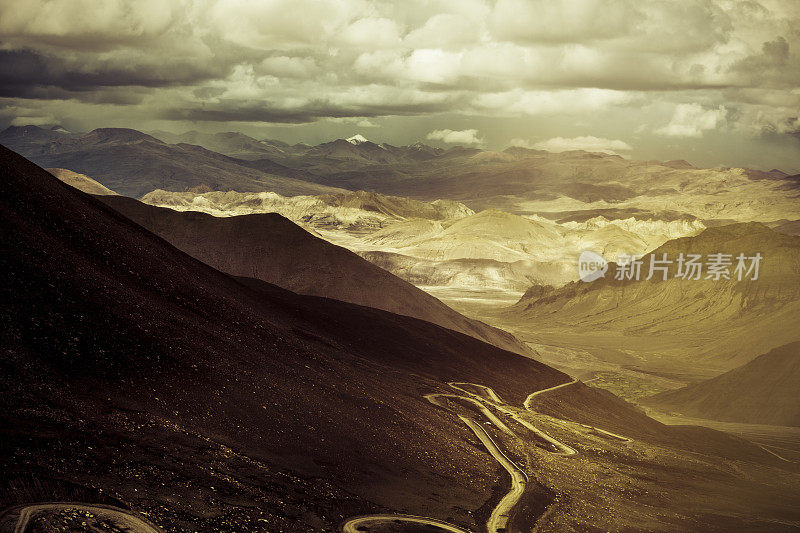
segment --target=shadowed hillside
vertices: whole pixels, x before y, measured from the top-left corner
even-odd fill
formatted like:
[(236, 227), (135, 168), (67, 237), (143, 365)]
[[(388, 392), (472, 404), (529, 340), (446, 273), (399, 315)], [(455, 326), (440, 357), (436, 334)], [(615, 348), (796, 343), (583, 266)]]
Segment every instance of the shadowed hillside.
[(796, 342), (776, 348), (740, 367), (712, 379), (691, 385), (675, 391), (665, 392), (643, 400), (647, 404), (669, 411), (676, 411), (694, 417), (745, 423), (800, 426), (800, 404), (797, 393), (800, 389), (800, 343)]
[[(270, 527), (307, 531), (304, 520), (323, 521), (329, 531), (342, 517), (382, 508), (407, 508), (445, 516), (455, 504), (478, 510), (490, 495), (496, 472), (463, 439), (458, 420), (429, 407), (421, 392), (435, 390), (451, 379), (487, 382), (518, 402), (532, 389), (566, 380), (566, 376), (542, 364), (426, 322), (337, 301), (298, 295), (259, 281), (258, 293), (178, 250), (95, 199), (64, 184), (16, 154), (0, 148), (1, 268), (11, 274), (2, 288), (2, 345), (0, 466), (6, 482), (33, 474), (103, 488), (141, 509), (158, 514), (160, 522), (172, 528), (214, 530), (230, 528), (228, 513), (236, 509), (233, 530), (255, 529), (262, 517)], [(283, 510), (287, 504), (307, 509), (307, 519)], [(420, 501), (450, 501), (440, 505), (420, 507)], [(473, 518), (462, 513), (455, 520), (474, 525)], [(474, 480), (487, 489), (475, 492)]]
[(182, 212), (146, 205), (128, 197), (100, 198), (113, 208), (185, 252), (213, 267), (233, 275), (257, 278), (301, 294), (324, 296), (418, 318), (470, 335), (505, 349), (530, 355), (532, 351), (511, 335), (459, 314), (428, 294), (349, 251), (314, 236), (280, 215), (274, 213), (223, 217), (188, 211)]

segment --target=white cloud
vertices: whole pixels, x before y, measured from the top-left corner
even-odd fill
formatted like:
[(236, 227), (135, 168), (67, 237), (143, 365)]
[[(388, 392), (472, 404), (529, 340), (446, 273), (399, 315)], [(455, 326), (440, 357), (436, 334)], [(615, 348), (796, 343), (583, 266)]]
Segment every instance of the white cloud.
[(42, 126), (43, 125), (53, 124), (59, 122), (51, 115), (29, 116), (17, 115), (11, 120), (11, 124), (15, 126), (36, 125)]
[(326, 119), (330, 122), (340, 124), (352, 124), (362, 128), (375, 128), (379, 125), (368, 119), (356, 117), (335, 117)]
[(514, 147), (518, 147), (530, 149), (534, 149), (534, 144), (531, 140), (527, 139), (518, 138), (514, 138), (509, 141), (509, 146)]
[(419, 81), (431, 83), (451, 83), (456, 81), (461, 73), (460, 63), (461, 57), (461, 53), (451, 52), (447, 52), (440, 49), (420, 49), (413, 51), (406, 63), (406, 73), (408, 78)]
[[(350, 23), (357, 18), (365, 19), (366, 6), (362, 0), (273, 0), (258, 2), (247, 0), (220, 0), (212, 3), (198, 3), (197, 22), (205, 32), (210, 29), (218, 36), (245, 47), (273, 50), (278, 49), (291, 49), (301, 45), (317, 45), (346, 32)], [(366, 36), (371, 28), (369, 23), (362, 27), (356, 26), (349, 35), (357, 39)]]
[(474, 129), (471, 129), (456, 131), (449, 129), (444, 129), (442, 130), (435, 130), (427, 134), (427, 139), (432, 140), (439, 140), (446, 143), (451, 144), (480, 145), (484, 143), (483, 139), (478, 137), (478, 130)]
[(429, 18), (423, 26), (412, 31), (405, 37), (404, 41), (406, 45), (412, 48), (443, 48), (473, 43), (478, 40), (480, 28), (476, 22), (463, 15), (448, 13), (440, 13)]
[[(530, 141), (519, 139), (512, 140), (512, 144), (518, 146), (529, 147), (540, 150), (544, 150), (552, 152), (561, 152), (575, 150), (584, 150), (590, 152), (601, 152), (616, 155), (621, 155), (617, 152), (627, 152), (633, 149), (629, 144), (621, 140), (608, 139), (591, 136), (582, 136), (572, 138), (556, 137), (530, 145)], [(527, 143), (527, 146), (520, 144), (513, 144), (516, 142), (521, 143)]]
[(265, 73), (279, 77), (292, 78), (305, 78), (313, 76), (319, 70), (313, 58), (305, 58), (281, 56), (267, 57), (260, 64), (260, 70)]
[(88, 34), (103, 42), (123, 42), (131, 38), (151, 38), (167, 29), (173, 21), (181, 6), (173, 2), (166, 2), (159, 0), (142, 0), (133, 6), (117, 0), (27, 0), (23, 2), (5, 0), (0, 3), (0, 35), (24, 35), (32, 37), (45, 37), (54, 41), (68, 41), (72, 36)]
[(663, 127), (655, 130), (655, 134), (677, 137), (702, 137), (704, 131), (712, 130), (716, 128), (725, 121), (727, 110), (721, 105), (717, 108), (713, 108), (707, 109), (696, 103), (690, 104), (680, 104), (676, 106), (671, 121)]
[(727, 41), (731, 26), (731, 2), (696, 0), (683, 0), (679, 2), (659, 0), (497, 0), (488, 21), (489, 30), (495, 39), (525, 43), (541, 43), (556, 44), (583, 43), (600, 48), (636, 50), (642, 52), (681, 52), (705, 50)]
[(629, 1), (589, 0), (498, 0), (489, 18), (490, 27), (493, 35), (500, 39), (527, 41), (566, 42), (577, 40), (610, 38), (628, 33), (630, 26), (639, 21), (640, 16), (637, 10), (631, 10)]
[(394, 21), (384, 18), (362, 18), (357, 20), (344, 29), (338, 37), (340, 41), (346, 44), (358, 47), (363, 47), (368, 49), (383, 48), (397, 46), (400, 42), (400, 31), (397, 25)]

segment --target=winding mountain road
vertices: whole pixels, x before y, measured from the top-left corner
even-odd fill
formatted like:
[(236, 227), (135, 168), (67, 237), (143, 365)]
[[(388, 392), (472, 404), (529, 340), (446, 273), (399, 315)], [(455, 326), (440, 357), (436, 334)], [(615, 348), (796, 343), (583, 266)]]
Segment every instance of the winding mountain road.
[(453, 394), (435, 393), (422, 396), (438, 407), (441, 407), (447, 409), (448, 405), (443, 405), (439, 400), (440, 398), (471, 402), (469, 403), (474, 407), (499, 429), (506, 434), (514, 436), (514, 432), (501, 420), (481, 402), (470, 397), (466, 397)]
[(530, 407), (530, 401), (535, 397), (541, 394), (555, 390), (578, 383), (580, 381), (577, 379), (573, 379), (572, 381), (544, 389), (539, 390), (534, 392), (527, 396), (527, 397), (523, 403), (523, 407), (527, 410), (532, 410)]
[(468, 418), (459, 415), (459, 417), (476, 435), (489, 452), (511, 476), (511, 489), (501, 500), (492, 512), (487, 523), (487, 530), (492, 533), (506, 530), (511, 510), (523, 495), (529, 479), (526, 473), (510, 459), (504, 453), (495, 442), (483, 426)]
[(369, 527), (383, 523), (406, 523), (438, 527), (439, 531), (450, 533), (470, 533), (469, 531), (439, 520), (411, 515), (387, 514), (378, 514), (351, 518), (342, 525), (342, 533), (362, 533), (369, 530)]
[[(502, 433), (512, 438), (520, 438), (495, 412), (499, 412), (529, 430), (540, 440), (548, 444), (544, 449), (554, 455), (568, 456), (578, 454), (577, 450), (559, 441), (537, 428), (522, 416), (520, 410), (507, 405), (493, 389), (484, 385), (464, 382), (451, 382), (447, 384), (461, 394), (431, 393), (423, 397), (438, 407), (453, 411), (453, 403), (461, 406), (455, 414), (475, 435), (483, 446), (511, 477), (511, 487), (493, 510), (486, 524), (488, 533), (499, 533), (507, 530), (511, 513), (524, 494), (529, 481), (527, 472), (508, 457), (483, 424), (489, 423)], [(36, 514), (73, 510), (89, 513), (98, 519), (112, 522), (119, 530), (137, 533), (164, 533), (157, 526), (122, 509), (105, 505), (74, 502), (43, 502), (11, 509), (4, 513), (4, 518), (10, 515), (13, 525), (14, 513), (18, 513), (13, 533), (25, 533)], [(377, 514), (349, 518), (341, 527), (342, 533), (360, 533), (382, 524), (396, 525), (405, 523), (428, 526), (443, 533), (471, 533), (463, 528), (437, 519), (403, 514)], [(530, 401), (538, 395), (578, 383), (578, 379), (536, 391), (527, 396), (523, 404), (525, 411), (533, 411)], [(631, 439), (581, 423), (585, 427), (623, 441)], [(485, 418), (486, 422), (480, 423), (475, 417)], [(470, 414), (464, 414), (465, 408)]]
[[(539, 390), (532, 393), (527, 397), (523, 404), (523, 405), (526, 410), (533, 411), (530, 403), (532, 399), (539, 395), (571, 385), (581, 382), (577, 379), (573, 379), (572, 381), (548, 388)], [(579, 424), (583, 427), (624, 442), (630, 442), (632, 439), (596, 427), (584, 424)], [(585, 384), (600, 378), (595, 378), (583, 383)]]
[[(481, 415), (501, 432), (514, 438), (520, 438), (491, 409), (498, 411), (530, 431), (541, 441), (547, 443), (549, 447), (544, 449), (554, 455), (568, 456), (575, 455), (579, 452), (570, 446), (559, 441), (537, 428), (522, 416), (519, 409), (515, 409), (505, 403), (493, 389), (484, 385), (465, 382), (449, 382), (448, 386), (462, 394), (433, 393), (424, 395), (425, 399), (438, 407), (453, 411), (447, 400), (461, 402), (465, 409), (474, 409), (476, 415)], [(489, 453), (511, 476), (511, 487), (492, 512), (486, 526), (488, 533), (498, 533), (506, 531), (511, 512), (523, 495), (529, 481), (527, 473), (506, 455), (484, 426), (472, 417), (461, 413), (455, 413), (458, 417), (476, 436)], [(357, 533), (365, 527), (385, 522), (426, 524), (439, 527), (443, 532), (458, 533), (468, 533), (464, 529), (438, 520), (408, 515), (385, 514), (350, 518), (342, 527), (342, 533)], [(571, 381), (536, 391), (527, 396), (523, 404), (524, 410), (533, 412), (530, 401), (539, 395), (578, 383), (577, 378)], [(625, 442), (632, 440), (626, 437), (584, 424), (578, 425)]]
[[(568, 456), (578, 454), (575, 449), (561, 442), (535, 427), (527, 420), (521, 417), (519, 413), (506, 405), (500, 398), (492, 388), (481, 385), (462, 382), (449, 382), (450, 386), (480, 400), (492, 402), (493, 407), (518, 423), (536, 435), (539, 439), (548, 443), (553, 449), (547, 451), (557, 455), (561, 455)], [(526, 410), (532, 410), (527, 404), (529, 398), (539, 393), (548, 392), (574, 383), (578, 381), (574, 381), (545, 389), (536, 392), (526, 398)], [(465, 389), (464, 385), (481, 389), (485, 392), (486, 398)]]
[(31, 521), (37, 514), (55, 512), (63, 512), (73, 510), (89, 513), (98, 519), (114, 525), (118, 530), (133, 533), (163, 533), (163, 530), (143, 518), (136, 516), (125, 510), (115, 507), (105, 505), (74, 502), (43, 502), (25, 506), (17, 507), (3, 514), (18, 513), (17, 521), (13, 533), (25, 533)]

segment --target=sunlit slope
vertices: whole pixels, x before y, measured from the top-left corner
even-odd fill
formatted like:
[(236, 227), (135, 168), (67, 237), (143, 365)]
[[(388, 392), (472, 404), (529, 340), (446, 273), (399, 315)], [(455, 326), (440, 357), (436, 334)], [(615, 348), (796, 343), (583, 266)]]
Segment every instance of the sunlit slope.
[(744, 254), (751, 256), (758, 252), (763, 256), (758, 280), (685, 280), (673, 277), (676, 266), (672, 264), (669, 279), (662, 281), (659, 273), (650, 281), (643, 281), (649, 272), (648, 263), (642, 266), (642, 281), (603, 279), (591, 283), (575, 282), (555, 291), (531, 290), (503, 316), (508, 320), (521, 325), (529, 331), (564, 330), (576, 335), (620, 337), (622, 343), (630, 342), (627, 338), (639, 340), (636, 350), (675, 358), (687, 365), (696, 363), (726, 369), (741, 365), (764, 351), (800, 338), (800, 238), (776, 233), (760, 223), (732, 225), (708, 229), (699, 235), (670, 241), (653, 252), (659, 257), (664, 253), (674, 260), (682, 252), (706, 255), (716, 253)]
[(58, 168), (48, 168), (46, 170), (63, 182), (68, 184), (80, 190), (89, 194), (100, 195), (115, 195), (118, 194), (100, 183), (86, 175), (77, 173), (70, 170)]
[(580, 150), (557, 153), (515, 147), (506, 149), (502, 154), (471, 151), (444, 153), (421, 165), (399, 164), (370, 164), (342, 171), (320, 165), (314, 168), (320, 183), (352, 189), (363, 189), (423, 199), (446, 197), (464, 202), (476, 210), (495, 208), (519, 214), (550, 212), (566, 217), (581, 213), (613, 215), (617, 218), (630, 216), (663, 218), (686, 214), (705, 220), (772, 221), (784, 218), (795, 221), (798, 217), (798, 207), (792, 191), (797, 191), (798, 180), (780, 171), (760, 172), (747, 169), (722, 167), (700, 168), (681, 161), (638, 161), (607, 154), (587, 152)]
[(460, 220), (452, 224), (435, 237), (430, 238), (419, 244), (407, 248), (403, 251), (410, 255), (433, 260), (446, 260), (472, 258), (489, 259), (508, 262), (530, 258), (532, 254), (547, 252), (561, 242), (561, 236), (553, 227), (512, 214), (494, 210), (488, 210)]
[(796, 342), (775, 348), (744, 365), (712, 379), (691, 385), (675, 391), (670, 391), (645, 399), (644, 403), (669, 411), (676, 411), (693, 417), (759, 424), (800, 426), (800, 400), (797, 395), (800, 390), (800, 343)]
[(655, 221), (640, 221), (633, 218), (613, 221), (598, 217), (585, 221), (560, 224), (537, 216), (524, 217), (497, 210), (487, 210), (458, 220), (438, 224), (412, 220), (400, 222), (369, 234), (361, 240), (359, 254), (402, 277), (418, 285), (463, 287), (469, 289), (484, 288), (522, 292), (532, 284), (560, 285), (577, 278), (574, 259), (584, 250), (594, 250), (613, 260), (620, 254), (644, 253), (663, 243), (672, 235), (682, 235), (698, 233), (704, 226), (697, 220)]
[(143, 203), (179, 210), (201, 211), (217, 216), (230, 216), (263, 213), (279, 213), (297, 223), (316, 228), (336, 229), (359, 233), (375, 231), (400, 221), (421, 219), (434, 221), (453, 220), (471, 215), (472, 211), (461, 203), (444, 200), (426, 202), (362, 191), (316, 196), (300, 195), (286, 197), (271, 191), (249, 193), (233, 191), (211, 191), (203, 193), (164, 191), (159, 189), (150, 192), (142, 197)]
[(698, 220), (688, 217), (671, 220), (626, 218), (617, 220), (596, 217), (559, 223), (537, 215), (522, 216), (494, 209), (475, 213), (464, 204), (449, 200), (427, 202), (363, 191), (326, 195), (285, 197), (272, 192), (242, 193), (233, 191), (179, 192), (155, 190), (142, 197), (145, 203), (180, 210), (200, 211), (220, 216), (276, 212), (305, 227), (317, 232), (329, 241), (354, 251), (369, 259), (380, 256), (380, 266), (415, 284), (470, 288), (480, 287), (521, 292), (533, 282), (560, 285), (577, 278), (573, 266), (575, 256), (586, 248), (597, 251), (614, 260), (621, 253), (643, 253), (674, 237), (695, 234), (706, 227)]

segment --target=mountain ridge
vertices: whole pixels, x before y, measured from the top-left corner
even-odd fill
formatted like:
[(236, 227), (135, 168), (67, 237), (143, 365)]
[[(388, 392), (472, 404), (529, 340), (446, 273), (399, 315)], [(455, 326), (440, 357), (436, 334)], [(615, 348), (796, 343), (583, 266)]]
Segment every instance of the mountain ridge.
[[(235, 189), (253, 191), (269, 190), (288, 195), (303, 194), (320, 194), (328, 192), (342, 192), (338, 188), (325, 186), (293, 177), (269, 173), (280, 172), (285, 167), (274, 163), (268, 172), (255, 167), (267, 168), (266, 162), (256, 165), (193, 145), (172, 145), (135, 130), (116, 128), (101, 128), (85, 134), (64, 135), (39, 129), (34, 135), (18, 135), (19, 130), (0, 132), (0, 143), (45, 167), (64, 168), (90, 176), (103, 185), (123, 195), (137, 197), (159, 188), (180, 191), (205, 183), (215, 189)], [(286, 172), (296, 175), (294, 169)]]
[(181, 250), (219, 270), (232, 275), (256, 278), (301, 294), (327, 297), (421, 319), (461, 332), (502, 348), (529, 356), (534, 354), (528, 347), (507, 333), (457, 313), (432, 296), (363, 259), (354, 253), (316, 237), (277, 213), (243, 215), (232, 217), (218, 217), (191, 211), (178, 211), (144, 204), (133, 199), (120, 197), (106, 198), (100, 200)]
[[(678, 368), (694, 364), (698, 366), (709, 365), (718, 373), (739, 366), (767, 350), (798, 339), (798, 330), (786, 325), (797, 324), (800, 301), (800, 238), (777, 233), (760, 223), (741, 223), (704, 229), (699, 235), (670, 240), (652, 252), (659, 259), (664, 253), (674, 261), (669, 267), (668, 280), (662, 281), (659, 275), (646, 282), (651, 254), (645, 256), (639, 281), (612, 279), (615, 264), (610, 265), (608, 276), (589, 283), (577, 281), (555, 290), (529, 292), (515, 305), (501, 314), (522, 328), (526, 322), (537, 323), (542, 328), (580, 327), (596, 336), (606, 330), (625, 337), (617, 342), (647, 345), (646, 339), (653, 338), (650, 350), (670, 356), (671, 364)], [(758, 252), (763, 255), (758, 280), (682, 280), (674, 277), (677, 266), (674, 262), (680, 253), (707, 255), (718, 253), (753, 255)], [(665, 343), (664, 347), (655, 349), (659, 342)]]
[(800, 389), (800, 342), (794, 342), (776, 348), (757, 357), (744, 365), (709, 380), (691, 384), (683, 388), (644, 398), (641, 402), (662, 410), (677, 411), (693, 417), (754, 424), (800, 426), (800, 405), (797, 401), (796, 391)]

